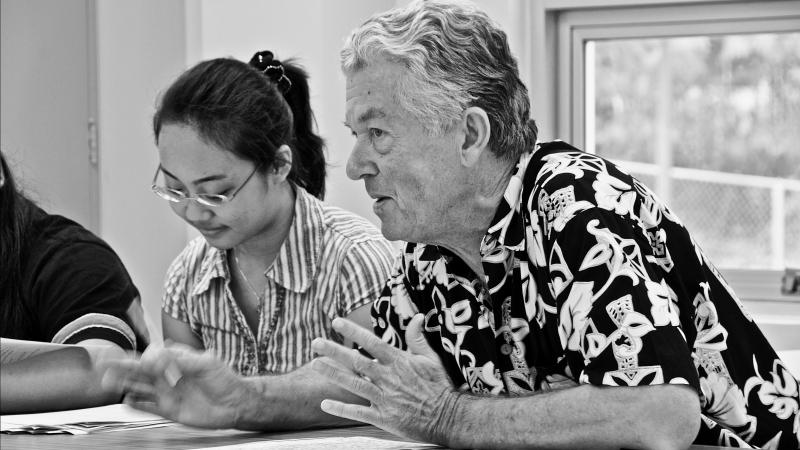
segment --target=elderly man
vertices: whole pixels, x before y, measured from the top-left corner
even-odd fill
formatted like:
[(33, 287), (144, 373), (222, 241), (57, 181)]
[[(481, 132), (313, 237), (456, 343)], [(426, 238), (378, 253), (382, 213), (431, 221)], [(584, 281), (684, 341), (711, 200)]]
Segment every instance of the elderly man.
[(798, 385), (734, 295), (677, 218), (645, 186), (612, 163), (559, 142), (536, 144), (536, 128), (529, 117), (529, 99), (503, 32), (481, 12), (465, 4), (424, 1), (373, 17), (352, 33), (341, 55), (347, 82), (347, 125), (357, 139), (347, 167), (349, 177), (363, 180), (388, 238), (408, 241), (394, 274), (373, 306), (374, 334), (340, 318), (333, 328), (362, 346), (363, 354), (321, 338), (312, 344), (319, 357), (308, 371), (276, 377), (241, 379), (212, 357), (174, 348), (146, 352), (140, 362), (118, 363), (107, 375), (107, 382), (127, 388), (131, 404), (193, 425), (258, 429), (287, 428), (364, 421), (399, 434), (452, 447), (684, 448), (692, 443), (773, 448), (798, 448)]
[[(678, 219), (647, 187), (612, 163), (558, 141), (534, 146), (537, 131), (529, 117), (529, 101), (504, 35), (483, 13), (462, 4), (428, 1), (376, 16), (352, 33), (341, 55), (347, 82), (347, 123), (357, 140), (348, 163), (348, 176), (363, 180), (387, 238), (409, 241), (395, 275), (372, 308), (376, 337), (338, 319), (335, 326), (378, 359), (373, 361), (325, 340), (314, 342), (316, 352), (329, 357), (316, 361), (316, 368), (346, 389), (370, 401), (370, 407), (326, 400), (322, 410), (341, 417), (368, 422), (395, 432), (456, 447), (589, 447), (682, 448), (692, 443), (775, 448), (798, 448), (798, 385), (730, 289)], [(415, 357), (390, 347), (417, 349)], [(565, 380), (579, 384), (564, 390)]]

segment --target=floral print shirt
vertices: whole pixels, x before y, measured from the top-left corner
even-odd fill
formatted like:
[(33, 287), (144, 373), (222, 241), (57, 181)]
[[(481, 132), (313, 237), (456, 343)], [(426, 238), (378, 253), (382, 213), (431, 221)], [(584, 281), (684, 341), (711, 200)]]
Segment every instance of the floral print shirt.
[(485, 280), (481, 280), (456, 255), (441, 247), (408, 242), (395, 271), (372, 310), (375, 333), (386, 342), (405, 349), (404, 332), (409, 319), (417, 312), (425, 314), (424, 331), (455, 385), (479, 394), (524, 395), (576, 383), (610, 386), (686, 384), (698, 391), (702, 409), (702, 427), (694, 443), (738, 447), (799, 448), (798, 384), (715, 267), (710, 262), (678, 218), (649, 189), (615, 164), (556, 140), (522, 155), (480, 248)]

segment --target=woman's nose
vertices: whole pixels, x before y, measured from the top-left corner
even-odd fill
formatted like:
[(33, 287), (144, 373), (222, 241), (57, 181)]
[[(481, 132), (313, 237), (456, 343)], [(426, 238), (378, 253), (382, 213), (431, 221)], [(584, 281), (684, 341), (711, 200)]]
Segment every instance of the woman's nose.
[(209, 207), (203, 205), (192, 199), (175, 203), (171, 203), (173, 211), (187, 222), (192, 223), (202, 222), (208, 220), (213, 214)]

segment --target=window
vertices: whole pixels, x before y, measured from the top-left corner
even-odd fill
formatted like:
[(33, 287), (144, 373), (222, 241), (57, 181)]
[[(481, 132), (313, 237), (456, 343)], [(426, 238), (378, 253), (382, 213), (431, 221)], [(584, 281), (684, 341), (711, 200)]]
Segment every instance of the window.
[(743, 2), (737, 3), (568, 11), (558, 17), (559, 135), (594, 153), (617, 161), (656, 191), (688, 226), (698, 243), (729, 278), (746, 279), (748, 284), (770, 283), (770, 292), (778, 292), (775, 277), (786, 267), (800, 267), (800, 49), (800, 8), (796, 2)]

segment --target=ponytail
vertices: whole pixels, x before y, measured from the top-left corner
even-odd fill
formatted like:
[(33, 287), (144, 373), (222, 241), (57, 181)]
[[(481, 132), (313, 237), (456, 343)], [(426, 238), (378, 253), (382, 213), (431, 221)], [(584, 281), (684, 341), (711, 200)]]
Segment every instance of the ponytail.
[(300, 160), (293, 165), (298, 181), (307, 191), (318, 198), (323, 199), (325, 194), (326, 162), (324, 152), (324, 140), (315, 133), (315, 118), (311, 108), (307, 73), (290, 59), (284, 65), (287, 77), (291, 80), (292, 86), (284, 95), (292, 111), (294, 134), (293, 156)]
[(323, 199), (325, 192), (326, 165), (323, 139), (315, 133), (315, 120), (310, 104), (310, 98), (307, 72), (291, 59), (284, 62), (275, 59), (271, 51), (262, 51), (255, 54), (250, 61), (250, 65), (259, 70), (274, 82), (282, 93), (291, 110), (293, 118), (293, 141), (290, 145), (293, 152), (294, 163), (289, 175), (290, 179), (318, 198)]

